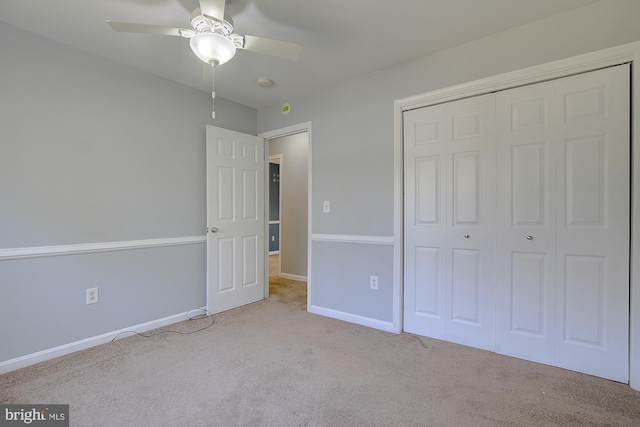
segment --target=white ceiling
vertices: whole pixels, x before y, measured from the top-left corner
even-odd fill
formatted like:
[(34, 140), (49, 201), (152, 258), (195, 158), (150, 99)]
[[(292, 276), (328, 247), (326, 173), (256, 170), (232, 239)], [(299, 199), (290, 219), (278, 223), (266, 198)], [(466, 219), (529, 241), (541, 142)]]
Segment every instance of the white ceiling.
[[(255, 108), (288, 101), (299, 95), (450, 47), (592, 3), (597, 0), (283, 0), (228, 0), (226, 13), (233, 18), (238, 33), (297, 42), (303, 45), (300, 59), (295, 63), (247, 51), (239, 51), (230, 62), (216, 69), (216, 91), (219, 96)], [(187, 38), (115, 32), (105, 23), (105, 19), (189, 28), (192, 10), (198, 7), (198, 0), (0, 0), (0, 20), (12, 25), (80, 49), (139, 68), (162, 77), (205, 91), (211, 91), (209, 69), (191, 52)], [(257, 86), (256, 79), (264, 76), (273, 80), (276, 84), (268, 89)]]

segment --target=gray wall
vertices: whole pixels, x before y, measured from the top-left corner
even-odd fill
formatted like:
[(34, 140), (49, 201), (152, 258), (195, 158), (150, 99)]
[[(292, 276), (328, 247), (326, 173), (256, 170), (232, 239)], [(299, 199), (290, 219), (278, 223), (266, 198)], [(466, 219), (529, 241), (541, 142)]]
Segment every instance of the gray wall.
[[(312, 231), (319, 234), (386, 236), (393, 235), (393, 100), (411, 95), (620, 44), (640, 40), (640, 2), (636, 0), (603, 0), (588, 6), (412, 61), (293, 100), (291, 113), (283, 117), (279, 105), (255, 110), (217, 98), (217, 120), (210, 120), (211, 98), (206, 94), (55, 43), (0, 23), (0, 248), (74, 244), (202, 235), (205, 224), (205, 124), (210, 124), (251, 134), (266, 132), (309, 121), (313, 126)], [(0, 361), (179, 313), (205, 304), (205, 244), (0, 262)], [(392, 246), (317, 241), (312, 243), (311, 305), (391, 323)], [(100, 304), (84, 305), (84, 288), (100, 286)], [(369, 290), (368, 275), (379, 275), (379, 291)], [(331, 214), (322, 214), (322, 200), (331, 200)]]
[(282, 163), (280, 164), (281, 196), (282, 211), (280, 215), (281, 238), (280, 249), (281, 275), (289, 275), (307, 277), (308, 213), (308, 133), (302, 133), (269, 140), (269, 155), (282, 154)]
[[(210, 95), (51, 41), (0, 22), (0, 249), (196, 236), (204, 236), (206, 207), (205, 178), (205, 125), (210, 124), (256, 135), (256, 110), (222, 99), (216, 100), (217, 119), (212, 121)], [(0, 261), (0, 362), (141, 323), (152, 321), (206, 305), (206, 251), (204, 243), (179, 246)], [(85, 305), (85, 288), (99, 287), (100, 303)]]
[[(258, 132), (268, 132), (308, 121), (312, 121), (312, 233), (381, 236), (393, 236), (393, 187), (394, 179), (393, 104), (394, 100), (469, 81), (605, 48), (640, 40), (640, 0), (603, 0), (584, 7), (405, 63), (296, 99), (287, 100), (293, 106), (289, 115), (282, 115), (279, 104), (258, 110)], [(379, 256), (380, 248), (376, 245), (313, 241), (311, 263), (311, 305), (380, 321), (391, 322), (392, 294), (388, 290), (393, 284), (384, 280), (392, 270), (392, 251), (382, 260)], [(378, 292), (369, 290), (368, 276), (382, 270)], [(322, 214), (322, 200), (331, 200), (331, 214)]]

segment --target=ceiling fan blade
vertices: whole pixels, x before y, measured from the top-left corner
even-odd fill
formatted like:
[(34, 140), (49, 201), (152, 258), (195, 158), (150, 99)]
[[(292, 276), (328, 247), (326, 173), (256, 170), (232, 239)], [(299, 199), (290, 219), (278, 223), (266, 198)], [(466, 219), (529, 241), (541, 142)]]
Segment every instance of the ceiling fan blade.
[(220, 21), (224, 21), (225, 0), (199, 0), (201, 13), (208, 16), (212, 17)]
[(295, 62), (299, 57), (302, 46), (297, 43), (283, 41), (247, 35), (244, 35), (244, 49), (290, 60)]
[(184, 30), (177, 28), (148, 24), (128, 23), (109, 20), (105, 21), (116, 31), (121, 32), (146, 33), (174, 36), (187, 37), (188, 32), (193, 32), (190, 30)]

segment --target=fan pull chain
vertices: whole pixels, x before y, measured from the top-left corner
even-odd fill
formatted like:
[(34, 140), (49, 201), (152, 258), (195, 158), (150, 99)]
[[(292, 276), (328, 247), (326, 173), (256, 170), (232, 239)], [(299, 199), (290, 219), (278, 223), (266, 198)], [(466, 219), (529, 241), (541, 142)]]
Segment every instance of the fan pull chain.
[(215, 99), (216, 95), (215, 90), (215, 62), (211, 61), (212, 71), (212, 117), (214, 120), (216, 116), (215, 111)]

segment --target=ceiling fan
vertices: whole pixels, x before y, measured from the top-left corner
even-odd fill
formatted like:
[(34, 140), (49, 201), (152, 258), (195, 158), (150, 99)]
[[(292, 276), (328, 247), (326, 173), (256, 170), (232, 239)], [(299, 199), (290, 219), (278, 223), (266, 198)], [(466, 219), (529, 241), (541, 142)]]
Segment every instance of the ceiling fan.
[[(221, 65), (232, 59), (237, 49), (241, 49), (270, 55), (294, 61), (298, 59), (301, 49), (301, 45), (296, 43), (234, 33), (233, 20), (224, 14), (225, 8), (225, 0), (199, 0), (200, 8), (195, 9), (192, 14), (191, 28), (187, 29), (169, 27), (157, 25), (121, 22), (110, 20), (105, 21), (114, 29), (119, 32), (145, 33), (184, 37), (190, 39), (191, 49), (198, 58), (211, 65), (214, 70), (216, 65)], [(215, 99), (215, 87), (212, 93), (212, 98)], [(215, 119), (215, 110), (211, 115)]]

